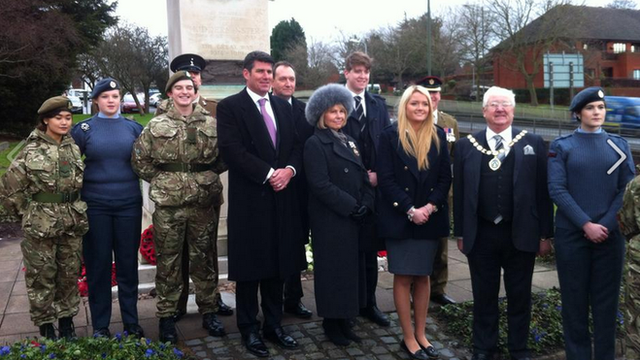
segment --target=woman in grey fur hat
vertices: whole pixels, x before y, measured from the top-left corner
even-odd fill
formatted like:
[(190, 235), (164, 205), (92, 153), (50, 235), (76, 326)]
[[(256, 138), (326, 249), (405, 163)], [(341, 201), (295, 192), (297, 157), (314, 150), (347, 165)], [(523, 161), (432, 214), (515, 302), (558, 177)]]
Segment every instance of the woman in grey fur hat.
[(361, 341), (348, 324), (348, 319), (357, 316), (360, 308), (364, 306), (359, 299), (365, 299), (358, 294), (362, 289), (358, 288), (358, 270), (364, 263), (358, 250), (358, 240), (362, 224), (370, 220), (374, 204), (374, 193), (354, 139), (342, 133), (341, 128), (345, 126), (348, 116), (354, 105), (350, 92), (343, 86), (333, 84), (320, 87), (311, 97), (306, 107), (306, 116), (308, 123), (315, 127), (314, 135), (306, 142), (304, 150), (304, 163), (309, 189), (309, 215), (313, 241), (316, 300), (318, 315), (324, 318), (323, 327), (328, 338), (336, 345), (346, 346), (352, 341)]

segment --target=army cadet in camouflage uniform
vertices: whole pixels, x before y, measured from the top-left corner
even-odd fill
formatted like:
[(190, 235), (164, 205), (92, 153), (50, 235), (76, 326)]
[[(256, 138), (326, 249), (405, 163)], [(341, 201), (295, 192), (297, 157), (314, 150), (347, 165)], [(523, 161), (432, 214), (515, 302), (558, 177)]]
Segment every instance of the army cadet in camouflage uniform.
[(76, 281), (80, 271), (80, 258), (82, 237), (88, 230), (85, 202), (80, 200), (79, 191), (82, 185), (84, 168), (79, 149), (71, 137), (67, 135), (72, 125), (71, 103), (67, 97), (58, 96), (46, 100), (39, 110), (39, 125), (29, 136), (23, 149), (0, 180), (0, 200), (9, 213), (21, 217), (24, 236), (21, 246), (26, 271), (25, 276), (31, 319), (40, 330), (41, 335), (50, 339), (56, 338), (53, 322), (59, 319), (59, 334), (61, 338), (72, 339), (76, 337), (72, 319), (78, 312), (80, 299)]
[[(187, 71), (192, 77), (196, 89), (196, 96), (193, 101), (209, 112), (209, 115), (215, 118), (216, 114), (217, 104), (215, 100), (203, 98), (198, 92), (202, 84), (201, 72), (206, 68), (206, 61), (201, 56), (194, 54), (182, 54), (173, 59), (170, 64), (170, 69), (172, 72), (183, 71)], [(179, 301), (175, 320), (178, 321), (187, 311), (187, 306), (189, 291), (189, 265), (188, 252), (184, 251), (182, 261), (184, 286)], [(233, 310), (223, 302), (218, 290), (216, 289), (215, 297), (218, 308), (217, 315), (228, 316), (233, 315)], [(155, 116), (165, 113), (173, 106), (173, 99), (165, 99), (156, 108)], [(220, 216), (220, 209), (224, 201), (223, 195), (221, 191), (219, 198), (214, 200), (216, 213)], [(217, 253), (213, 253), (216, 257), (213, 259), (216, 272), (216, 276), (218, 276), (218, 264)], [(218, 229), (214, 229), (214, 239), (217, 239)]]
[[(627, 185), (623, 200), (623, 204), (621, 209), (618, 213), (618, 221), (622, 232), (628, 242), (626, 260), (623, 273), (625, 290), (623, 303), (621, 305), (624, 315), (625, 336), (623, 344), (623, 353), (626, 359), (640, 359), (640, 176), (638, 176)], [(640, 174), (640, 165), (636, 169)]]
[(190, 275), (196, 290), (196, 302), (203, 317), (203, 326), (212, 336), (223, 336), (225, 331), (215, 314), (217, 308), (214, 295), (217, 284), (217, 276), (214, 269), (212, 252), (216, 251), (214, 233), (218, 218), (213, 201), (218, 198), (222, 188), (218, 175), (227, 169), (218, 154), (216, 122), (201, 106), (192, 103), (195, 96), (195, 87), (189, 72), (179, 71), (170, 78), (165, 91), (173, 100), (174, 105), (167, 112), (152, 119), (134, 144), (132, 163), (134, 171), (143, 179), (150, 182), (150, 197), (156, 206), (153, 216), (157, 256), (156, 288), (158, 296), (157, 315), (160, 319), (160, 340), (176, 343), (177, 339), (174, 316), (177, 310), (177, 304), (183, 287), (181, 262), (185, 241), (188, 245), (190, 265)]

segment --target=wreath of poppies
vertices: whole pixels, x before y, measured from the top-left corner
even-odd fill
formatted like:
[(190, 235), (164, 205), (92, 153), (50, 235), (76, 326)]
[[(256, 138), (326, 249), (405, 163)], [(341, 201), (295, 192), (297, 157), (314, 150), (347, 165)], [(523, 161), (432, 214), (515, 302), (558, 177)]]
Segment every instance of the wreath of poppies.
[(154, 238), (154, 229), (152, 224), (146, 229), (144, 230), (141, 236), (140, 249), (140, 253), (147, 262), (152, 265), (156, 265), (157, 261), (156, 256)]
[[(81, 270), (81, 273), (78, 279), (77, 283), (80, 296), (84, 297), (88, 296), (88, 286), (86, 272), (86, 267), (83, 262)], [(117, 285), (116, 270), (115, 263), (112, 263), (111, 282), (111, 286), (113, 287)]]

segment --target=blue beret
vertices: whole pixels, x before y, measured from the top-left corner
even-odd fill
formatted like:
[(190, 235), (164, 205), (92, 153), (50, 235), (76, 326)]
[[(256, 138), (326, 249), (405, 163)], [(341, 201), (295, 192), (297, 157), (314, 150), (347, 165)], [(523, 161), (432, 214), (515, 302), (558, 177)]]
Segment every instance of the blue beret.
[(115, 79), (111, 78), (105, 78), (100, 80), (99, 80), (94, 87), (92, 92), (90, 96), (90, 98), (94, 99), (99, 96), (102, 92), (113, 90), (119, 90), (120, 88), (119, 84)]
[(603, 89), (600, 87), (590, 87), (581, 91), (575, 95), (571, 102), (569, 109), (571, 112), (578, 113), (582, 110), (583, 107), (592, 102), (599, 101), (604, 101), (604, 97), (605, 95)]
[(324, 112), (335, 105), (341, 104), (346, 110), (348, 116), (353, 109), (354, 99), (350, 91), (343, 86), (335, 84), (330, 84), (318, 88), (311, 96), (306, 106), (305, 113), (307, 120), (310, 125), (315, 126)]
[(194, 54), (182, 54), (173, 59), (170, 65), (171, 72), (176, 72), (181, 70), (186, 71), (194, 71), (201, 72), (205, 68), (206, 64), (205, 60), (201, 56)]

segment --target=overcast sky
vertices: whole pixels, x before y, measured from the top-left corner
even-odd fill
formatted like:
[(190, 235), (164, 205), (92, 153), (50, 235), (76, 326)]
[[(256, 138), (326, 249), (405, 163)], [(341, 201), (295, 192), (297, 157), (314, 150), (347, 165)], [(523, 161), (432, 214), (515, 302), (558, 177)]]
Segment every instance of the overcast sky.
[[(328, 42), (338, 39), (340, 31), (348, 35), (362, 36), (371, 30), (395, 24), (403, 19), (405, 15), (409, 18), (417, 17), (427, 11), (427, 0), (375, 0), (371, 1), (333, 0), (312, 1), (306, 0), (273, 0), (268, 2), (269, 24), (271, 29), (281, 21), (294, 18), (300, 23), (306, 34), (308, 44), (312, 40)], [(119, 0), (116, 14), (124, 21), (148, 28), (152, 35), (167, 35), (166, 0)], [(431, 0), (432, 14), (436, 16), (446, 13), (449, 9), (467, 3), (480, 3), (480, 0)], [(604, 6), (613, 0), (585, 0), (585, 4), (591, 6)]]

